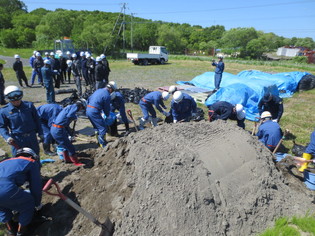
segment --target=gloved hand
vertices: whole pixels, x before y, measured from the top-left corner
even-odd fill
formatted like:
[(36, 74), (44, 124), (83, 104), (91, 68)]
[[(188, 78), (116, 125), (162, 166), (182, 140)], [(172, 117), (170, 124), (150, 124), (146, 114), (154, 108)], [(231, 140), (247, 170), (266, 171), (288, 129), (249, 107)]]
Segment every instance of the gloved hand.
[(274, 122), (278, 122), (278, 120), (276, 119), (271, 120)]
[(11, 137), (10, 137), (5, 141), (10, 145), (12, 145), (14, 143), (14, 139)]
[(53, 70), (53, 72), (58, 73), (58, 70)]
[(177, 120), (173, 120), (173, 123), (177, 123)]
[(192, 113), (192, 117), (196, 117), (198, 115), (196, 113)]
[(39, 135), (40, 142), (44, 142), (44, 135)]
[(74, 142), (75, 140), (75, 138), (74, 137), (69, 135), (68, 138), (70, 142)]
[(95, 67), (93, 65), (89, 65), (91, 66), (89, 67), (93, 69)]
[(167, 116), (166, 117), (170, 116), (170, 113), (165, 111), (163, 111), (163, 115)]
[(40, 205), (35, 207), (36, 212), (37, 211), (40, 211), (42, 209), (43, 205), (41, 203)]

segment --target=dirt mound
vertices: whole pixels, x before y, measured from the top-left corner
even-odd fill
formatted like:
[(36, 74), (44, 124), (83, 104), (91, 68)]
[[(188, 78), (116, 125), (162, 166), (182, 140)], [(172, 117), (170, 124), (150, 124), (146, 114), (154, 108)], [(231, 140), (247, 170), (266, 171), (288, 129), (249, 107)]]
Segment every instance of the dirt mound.
[[(211, 123), (207, 122), (172, 124), (162, 125), (153, 129), (149, 128), (111, 143), (106, 150), (97, 149), (95, 154), (92, 149), (86, 156), (91, 156), (90, 164), (84, 169), (66, 166), (67, 170), (55, 178), (62, 182), (63, 192), (72, 199), (76, 199), (83, 207), (102, 221), (108, 216), (116, 225), (114, 235), (253, 235), (272, 225), (275, 217), (305, 214), (312, 200), (307, 191), (301, 192), (290, 186), (273, 162), (271, 153), (247, 132), (237, 127), (232, 123), (219, 121)], [(45, 202), (52, 202), (52, 205), (47, 204), (44, 209), (45, 214), (52, 216), (53, 221), (44, 223), (38, 230), (38, 235), (97, 235), (98, 229), (83, 216), (77, 213), (60, 200), (45, 196)]]

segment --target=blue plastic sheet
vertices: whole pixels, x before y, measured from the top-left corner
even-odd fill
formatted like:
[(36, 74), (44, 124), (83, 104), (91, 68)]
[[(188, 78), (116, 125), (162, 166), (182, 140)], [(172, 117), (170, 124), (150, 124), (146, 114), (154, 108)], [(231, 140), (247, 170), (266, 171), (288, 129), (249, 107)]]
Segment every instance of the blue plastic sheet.
[[(226, 101), (236, 105), (238, 103), (244, 106), (246, 113), (246, 119), (254, 121), (258, 120), (255, 118), (259, 116), (258, 109), (258, 104), (263, 95), (268, 91), (275, 95), (282, 97), (291, 97), (293, 93), (297, 90), (298, 85), (303, 76), (310, 73), (304, 72), (288, 72), (273, 74), (263, 72), (254, 70), (246, 70), (248, 71), (243, 71), (236, 75), (225, 72), (223, 73), (220, 88), (216, 93), (212, 95), (206, 100), (205, 105), (210, 105), (218, 101)], [(177, 84), (189, 84), (201, 88), (210, 90), (214, 90), (214, 72), (206, 72), (197, 76), (190, 81), (178, 81)]]

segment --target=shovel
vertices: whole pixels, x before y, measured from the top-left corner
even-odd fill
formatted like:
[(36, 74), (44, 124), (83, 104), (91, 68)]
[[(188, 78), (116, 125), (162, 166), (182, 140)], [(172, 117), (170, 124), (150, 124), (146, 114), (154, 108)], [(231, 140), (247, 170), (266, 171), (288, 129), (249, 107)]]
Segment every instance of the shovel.
[(134, 119), (132, 115), (132, 113), (130, 109), (128, 109), (127, 112), (128, 115), (132, 121), (136, 130), (137, 132), (138, 130), (138, 129)]
[[(109, 218), (106, 219), (105, 223), (100, 223), (97, 219), (74, 202), (62, 193), (59, 186), (53, 179), (49, 179), (49, 180), (45, 185), (43, 189), (44, 192), (50, 195), (59, 197), (63, 200), (69, 205), (76, 210), (81, 213), (91, 221), (102, 229), (99, 235), (100, 236), (112, 236), (114, 231), (114, 226), (112, 222), (111, 222)], [(49, 190), (53, 184), (56, 188), (58, 193), (53, 193), (49, 191)]]

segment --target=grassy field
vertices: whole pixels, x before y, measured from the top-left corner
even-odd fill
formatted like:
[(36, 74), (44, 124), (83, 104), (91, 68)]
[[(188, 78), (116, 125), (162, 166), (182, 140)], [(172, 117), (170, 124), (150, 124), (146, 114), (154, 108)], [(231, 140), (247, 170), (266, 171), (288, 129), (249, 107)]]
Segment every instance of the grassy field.
[[(210, 58), (185, 57), (171, 56), (169, 63), (165, 65), (147, 66), (136, 66), (125, 60), (109, 60), (111, 70), (110, 79), (116, 81), (119, 87), (130, 88), (141, 87), (154, 90), (161, 86), (167, 86), (175, 84), (178, 80), (189, 81), (196, 76), (208, 71), (214, 71), (210, 63)], [(315, 89), (294, 94), (292, 98), (284, 99), (284, 113), (281, 122), (282, 129), (289, 129), (296, 137), (296, 142), (305, 146), (309, 141), (309, 137), (315, 126)], [(242, 61), (230, 60), (225, 60), (226, 66), (225, 71), (230, 73), (235, 74), (243, 70), (258, 70), (272, 72), (306, 71), (315, 74), (315, 65), (301, 65), (292, 63), (272, 62)], [(274, 232), (290, 232), (290, 234), (282, 233), (282, 235), (300, 235), (298, 234), (291, 234), (292, 225), (296, 225), (307, 232), (314, 233), (314, 225), (315, 227), (314, 217), (294, 218), (289, 220), (286, 218), (277, 220), (274, 229), (268, 229), (262, 236), (281, 235)], [(31, 88), (24, 91), (24, 99), (34, 102), (36, 106), (40, 105), (45, 103), (45, 90), (41, 88)], [(6, 86), (12, 84), (17, 85), (17, 81), (14, 71), (6, 66), (3, 72), (6, 82)], [(141, 117), (141, 112), (137, 104), (126, 104), (127, 109), (131, 109), (136, 118)], [(22, 57), (27, 58), (31, 55), (33, 50), (29, 49), (27, 50), (18, 50), (18, 52)], [(0, 48), (0, 55), (14, 55), (17, 50), (6, 50)], [(8, 145), (1, 138), (0, 142), (1, 146), (5, 151), (10, 152)], [(246, 130), (251, 131), (253, 127), (253, 122), (246, 121)], [(287, 148), (291, 149), (292, 145), (292, 140), (287, 140), (283, 142)], [(28, 78), (30, 78), (31, 71), (31, 67), (25, 67), (25, 71)], [(308, 221), (312, 228), (298, 226)], [(63, 88), (75, 87), (72, 83), (71, 85), (63, 85)], [(202, 104), (197, 104), (207, 112), (206, 106)], [(63, 98), (57, 95), (55, 100), (59, 101)], [(169, 107), (169, 101), (166, 105)], [(158, 115), (162, 118), (162, 115)]]

